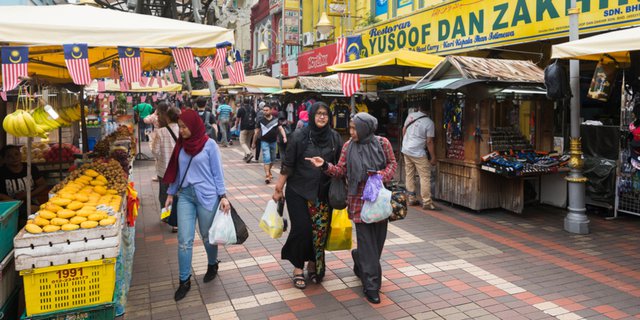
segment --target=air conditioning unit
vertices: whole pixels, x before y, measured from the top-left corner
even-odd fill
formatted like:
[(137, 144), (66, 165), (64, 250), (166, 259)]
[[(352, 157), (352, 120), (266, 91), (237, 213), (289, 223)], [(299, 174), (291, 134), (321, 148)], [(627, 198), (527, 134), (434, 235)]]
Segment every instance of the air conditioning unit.
[(316, 32), (316, 36), (315, 41), (318, 42), (322, 42), (327, 40), (327, 36), (317, 31)]
[(307, 47), (309, 46), (313, 46), (314, 42), (314, 33), (312, 32), (305, 32), (307, 33), (303, 33), (303, 37), (302, 42), (303, 42), (303, 46)]

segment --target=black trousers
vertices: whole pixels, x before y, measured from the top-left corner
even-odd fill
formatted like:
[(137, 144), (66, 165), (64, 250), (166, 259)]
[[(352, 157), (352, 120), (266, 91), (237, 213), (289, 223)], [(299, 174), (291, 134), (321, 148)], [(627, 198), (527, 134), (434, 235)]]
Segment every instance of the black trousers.
[(357, 247), (357, 251), (354, 262), (360, 271), (360, 277), (364, 289), (370, 291), (377, 291), (381, 289), (382, 272), (380, 260), (387, 234), (388, 219), (382, 222), (370, 224), (362, 223), (356, 223)]
[(299, 195), (287, 186), (286, 191), (286, 203), (289, 215), (291, 226), (287, 239), (281, 251), (281, 256), (283, 260), (289, 260), (295, 268), (303, 269), (305, 261), (315, 261), (313, 245), (313, 235), (311, 218), (309, 212), (309, 208), (306, 199)]

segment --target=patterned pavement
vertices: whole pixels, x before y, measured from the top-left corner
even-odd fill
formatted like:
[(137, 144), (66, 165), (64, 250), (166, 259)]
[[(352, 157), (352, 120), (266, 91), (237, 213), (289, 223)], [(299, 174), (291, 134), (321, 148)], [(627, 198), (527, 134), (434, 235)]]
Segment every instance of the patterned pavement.
[(273, 240), (258, 227), (258, 221), (273, 191), (273, 185), (264, 185), (262, 163), (243, 163), (239, 145), (222, 149), (228, 197), (248, 226), (251, 235), (244, 245), (220, 247), (219, 256), (221, 262), (219, 276), (207, 285), (202, 282), (207, 262), (202, 242), (198, 239), (194, 245), (193, 267), (195, 279), (186, 298), (176, 304), (172, 297), (178, 285), (177, 238), (168, 226), (159, 221), (158, 184), (150, 180), (154, 175), (154, 161), (135, 161), (133, 179), (140, 194), (142, 206), (136, 227), (136, 248), (132, 279), (125, 319), (434, 319), (561, 319), (640, 319), (640, 218), (625, 216), (615, 220), (606, 220), (603, 216), (591, 215), (590, 235), (575, 235), (563, 231), (564, 211), (544, 206), (529, 207), (520, 215), (495, 210), (477, 213), (439, 203), (441, 211), (427, 211), (412, 206), (407, 219), (389, 224), (389, 233), (382, 257), (383, 281), (381, 293), (382, 304), (370, 305), (363, 296), (360, 282), (352, 273), (353, 262), (348, 251), (328, 252), (326, 280), (320, 285), (310, 284), (304, 291), (293, 288), (291, 279), (292, 267), (289, 262), (280, 260), (280, 249), (287, 236)]

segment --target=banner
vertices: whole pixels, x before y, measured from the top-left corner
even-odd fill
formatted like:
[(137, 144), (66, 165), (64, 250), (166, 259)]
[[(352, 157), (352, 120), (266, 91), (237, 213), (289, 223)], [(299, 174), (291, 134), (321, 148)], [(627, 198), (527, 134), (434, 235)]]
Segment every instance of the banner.
[(334, 42), (333, 44), (327, 45), (311, 50), (303, 52), (298, 55), (298, 75), (301, 76), (323, 73), (327, 72), (326, 67), (333, 65), (336, 55), (336, 45)]
[(285, 19), (284, 23), (285, 31), (284, 35), (285, 39), (284, 41), (286, 45), (291, 45), (296, 46), (300, 45), (300, 21), (301, 23), (300, 10), (298, 9), (293, 10), (285, 9)]
[(375, 10), (375, 14), (376, 16), (385, 15), (388, 13), (388, 0), (377, 0), (375, 1), (376, 5)]
[[(360, 31), (364, 46), (370, 55), (393, 51), (405, 48), (421, 52), (450, 54), (485, 48), (557, 38), (568, 37), (569, 19), (567, 13), (567, 0), (459, 0), (425, 9), (407, 17), (391, 20), (390, 22)], [(637, 25), (640, 20), (640, 4), (625, 4), (631, 1), (584, 1), (580, 1), (581, 10), (579, 27), (581, 34), (603, 31), (628, 26)], [(386, 13), (387, 8), (381, 4), (387, 0), (376, 0), (376, 15)]]

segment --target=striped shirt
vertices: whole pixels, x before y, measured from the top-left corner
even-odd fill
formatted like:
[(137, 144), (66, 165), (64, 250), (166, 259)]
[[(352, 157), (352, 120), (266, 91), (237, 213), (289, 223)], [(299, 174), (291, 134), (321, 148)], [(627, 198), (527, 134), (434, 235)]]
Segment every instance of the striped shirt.
[(232, 112), (233, 114), (233, 110), (229, 105), (225, 104), (221, 104), (223, 105), (218, 106), (217, 111), (219, 121), (220, 120), (224, 120), (228, 121), (231, 117)]
[[(392, 180), (395, 174), (397, 164), (391, 143), (386, 138), (377, 136), (383, 149), (385, 156), (387, 165), (382, 171), (382, 177), (384, 182), (388, 182)], [(361, 211), (365, 201), (361, 199), (366, 182), (366, 180), (359, 183), (357, 194), (355, 195), (348, 195), (347, 200), (349, 218), (355, 223), (362, 223), (360, 216)], [(350, 140), (343, 145), (339, 161), (336, 165), (329, 164), (328, 169), (324, 172), (333, 177), (345, 177), (347, 173), (346, 162), (347, 164), (347, 152), (349, 145), (352, 141)]]
[(154, 156), (156, 160), (156, 169), (158, 177), (163, 177), (167, 167), (175, 145), (175, 142), (168, 130), (169, 126), (177, 139), (179, 136), (179, 127), (177, 123), (172, 123), (167, 127), (165, 127), (155, 130), (155, 137), (152, 142), (151, 147), (151, 151)]

